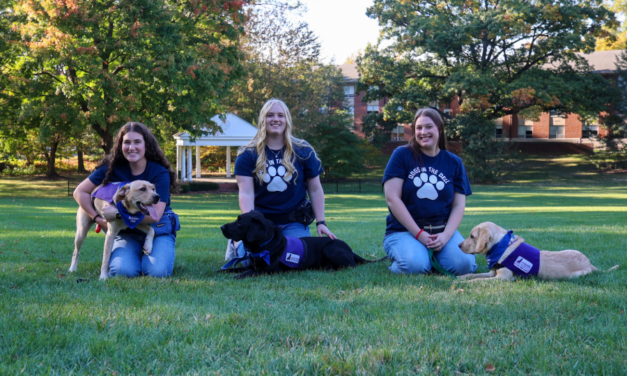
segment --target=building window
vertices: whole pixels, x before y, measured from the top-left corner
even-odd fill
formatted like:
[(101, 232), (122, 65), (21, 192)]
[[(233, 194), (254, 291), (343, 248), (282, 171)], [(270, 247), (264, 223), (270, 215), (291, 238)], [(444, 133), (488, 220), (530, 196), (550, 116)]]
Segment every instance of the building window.
[(582, 138), (589, 138), (598, 136), (598, 133), (599, 127), (590, 125), (588, 126), (584, 125), (582, 128)]
[(404, 126), (398, 126), (392, 130), (392, 135), (391, 140), (394, 141), (404, 141)]
[(354, 98), (355, 94), (355, 87), (353, 86), (344, 86), (344, 95), (345, 99), (352, 98)]
[(349, 113), (349, 114), (354, 115), (354, 106), (348, 106), (347, 109)]
[(561, 138), (565, 138), (565, 127), (563, 126), (550, 126), (549, 129), (550, 133), (549, 134), (549, 138), (553, 139), (553, 138), (557, 139)]
[(518, 128), (518, 138), (533, 138), (533, 127), (531, 126), (519, 125)]
[(368, 105), (367, 108), (367, 114), (379, 113), (379, 107), (378, 105), (374, 106), (372, 105)]
[(503, 136), (503, 132), (502, 125), (497, 125), (496, 128), (495, 136), (497, 139), (501, 139)]

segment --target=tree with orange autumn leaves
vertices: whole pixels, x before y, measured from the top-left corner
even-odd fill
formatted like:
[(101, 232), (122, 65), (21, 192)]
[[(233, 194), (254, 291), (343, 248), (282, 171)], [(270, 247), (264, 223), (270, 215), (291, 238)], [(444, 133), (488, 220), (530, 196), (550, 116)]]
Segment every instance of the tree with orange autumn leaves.
[[(382, 26), (382, 38), (390, 43), (385, 47), (369, 46), (357, 62), (363, 89), (370, 89), (365, 100), (391, 98), (375, 121), (367, 122), (374, 136), (388, 132), (400, 123), (409, 123), (418, 107), (459, 100), (461, 114), (452, 123), (451, 133), (462, 138), (466, 155), (471, 162), (491, 153), (497, 156), (477, 163), (492, 164), (499, 159), (497, 149), (490, 146), (494, 139), (494, 126), (491, 120), (512, 114), (536, 115), (551, 110), (591, 117), (608, 110), (617, 97), (615, 87), (592, 69), (581, 54), (594, 51), (596, 38), (604, 33), (604, 28), (617, 25), (614, 13), (601, 5), (603, 0), (537, 0), (532, 2), (515, 0), (376, 0), (366, 13)], [(481, 167), (481, 180), (495, 180), (499, 177)], [(484, 125), (473, 128), (477, 120)]]
[(3, 75), (8, 78), (7, 87), (2, 91), (22, 101), (13, 121), (47, 128), (50, 135), (79, 134), (88, 126), (101, 137), (103, 152), (109, 153), (117, 128), (129, 121), (140, 121), (151, 127), (165, 121), (180, 129), (199, 134), (199, 124), (206, 124), (211, 131), (217, 128), (209, 119), (224, 110), (218, 99), (228, 94), (232, 81), (242, 75), (238, 42), (245, 19), (241, 11), (244, 0), (190, 0), (184, 1), (162, 0), (17, 0), (10, 4), (12, 36), (6, 42), (14, 51), (12, 62), (1, 67)]

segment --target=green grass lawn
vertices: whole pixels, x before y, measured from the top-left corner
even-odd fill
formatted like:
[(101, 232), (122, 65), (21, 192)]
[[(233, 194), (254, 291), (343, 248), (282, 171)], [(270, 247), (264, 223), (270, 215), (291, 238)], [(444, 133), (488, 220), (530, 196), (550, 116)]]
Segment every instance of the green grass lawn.
[[(563, 281), (519, 280), (515, 282), (462, 282), (439, 275), (396, 276), (387, 271), (387, 261), (336, 272), (310, 271), (262, 277), (239, 281), (215, 272), (222, 264), (226, 242), (218, 228), (238, 215), (237, 197), (231, 194), (187, 195), (174, 197), (172, 207), (180, 214), (182, 226), (177, 242), (177, 257), (173, 277), (163, 280), (148, 278), (98, 280), (104, 236), (91, 232), (83, 247), (78, 273), (68, 273), (73, 247), (76, 203), (66, 195), (67, 183), (18, 178), (0, 178), (0, 374), (152, 374), (411, 374), (612, 375), (627, 374), (627, 227), (625, 175), (599, 174), (586, 168), (577, 157), (538, 159), (535, 164), (530, 162), (505, 184), (496, 186), (474, 186), (460, 231), (465, 236), (474, 225), (489, 220), (515, 231), (533, 245), (546, 250), (577, 249), (585, 253), (600, 270), (620, 263), (619, 270)], [(329, 227), (358, 253), (370, 257), (383, 257), (382, 241), (387, 210), (382, 194), (327, 195), (327, 216)], [(478, 258), (480, 270), (486, 267), (485, 259)]]

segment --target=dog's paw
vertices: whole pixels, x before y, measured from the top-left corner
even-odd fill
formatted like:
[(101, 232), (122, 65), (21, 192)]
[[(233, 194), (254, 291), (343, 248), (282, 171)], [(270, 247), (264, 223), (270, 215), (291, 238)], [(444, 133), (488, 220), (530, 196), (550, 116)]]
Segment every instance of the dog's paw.
[(287, 171), (283, 165), (280, 165), (277, 167), (272, 166), (268, 167), (267, 172), (264, 177), (263, 182), (268, 183), (267, 190), (270, 192), (282, 192), (286, 190), (288, 186), (287, 187), (286, 180), (288, 183), (291, 179), (291, 176), (286, 176)]
[(417, 192), (418, 198), (423, 199), (436, 200), (439, 195), (438, 191), (440, 191), (445, 188), (446, 183), (438, 178), (436, 175), (430, 174), (424, 172), (417, 176), (413, 180), (414, 185), (420, 188)]
[(148, 245), (145, 244), (143, 248), (143, 250), (144, 254), (149, 255), (151, 254), (152, 250), (152, 244)]
[(101, 280), (106, 280), (108, 278), (108, 274), (106, 273), (101, 273), (100, 277), (98, 278)]

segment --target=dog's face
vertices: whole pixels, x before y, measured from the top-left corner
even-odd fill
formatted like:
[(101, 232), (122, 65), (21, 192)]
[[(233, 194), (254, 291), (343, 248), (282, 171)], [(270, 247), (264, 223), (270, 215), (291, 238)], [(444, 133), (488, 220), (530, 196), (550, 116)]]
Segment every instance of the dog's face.
[(469, 237), (459, 244), (459, 246), (464, 253), (471, 254), (486, 254), (490, 248), (499, 241), (500, 241), (506, 232), (504, 229), (491, 222), (484, 222), (474, 227), (471, 231)]
[(155, 186), (149, 182), (141, 180), (137, 180), (123, 186), (116, 192), (115, 202), (121, 202), (131, 214), (141, 212), (152, 217), (158, 216), (153, 205), (159, 202), (160, 196), (156, 193)]
[(239, 241), (243, 240), (245, 245), (257, 243), (263, 240), (267, 240), (274, 232), (274, 226), (273, 222), (265, 218), (261, 212), (257, 211), (252, 211), (250, 212), (239, 215), (236, 221), (221, 226), (221, 230), (224, 236), (235, 241)]

